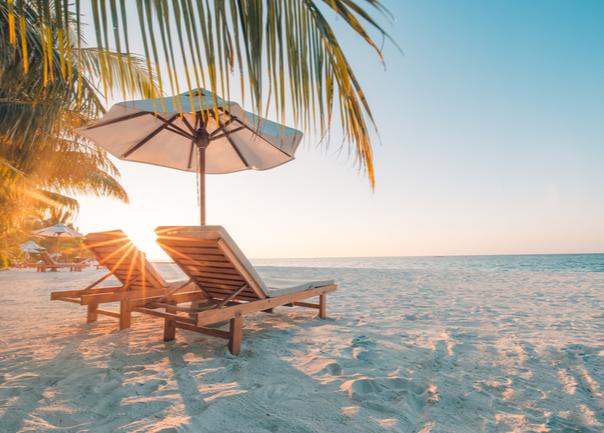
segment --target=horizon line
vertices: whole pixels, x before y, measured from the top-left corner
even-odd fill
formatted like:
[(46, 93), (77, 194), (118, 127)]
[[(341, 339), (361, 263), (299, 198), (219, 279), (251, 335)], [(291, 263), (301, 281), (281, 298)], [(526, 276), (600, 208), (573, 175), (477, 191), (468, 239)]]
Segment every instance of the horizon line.
[[(424, 255), (394, 255), (372, 256), (327, 256), (305, 257), (260, 257), (249, 258), (249, 260), (309, 260), (332, 259), (354, 259), (397, 258), (433, 258), (456, 257), (498, 257), (521, 256), (545, 256), (568, 255), (604, 255), (604, 251), (600, 252), (578, 252), (566, 253), (562, 252), (550, 253), (513, 253), (491, 254), (448, 254), (432, 255), (428, 254)], [(157, 258), (149, 258), (150, 262), (161, 263), (175, 263), (173, 261)]]

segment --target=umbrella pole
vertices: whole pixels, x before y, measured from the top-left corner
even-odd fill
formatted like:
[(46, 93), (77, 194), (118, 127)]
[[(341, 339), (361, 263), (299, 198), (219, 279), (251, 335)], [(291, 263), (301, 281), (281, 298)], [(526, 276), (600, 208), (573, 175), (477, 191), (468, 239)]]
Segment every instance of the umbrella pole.
[(198, 147), (199, 153), (199, 189), (200, 211), (200, 225), (203, 226), (206, 224), (205, 191), (205, 154), (206, 149), (205, 145), (201, 145)]

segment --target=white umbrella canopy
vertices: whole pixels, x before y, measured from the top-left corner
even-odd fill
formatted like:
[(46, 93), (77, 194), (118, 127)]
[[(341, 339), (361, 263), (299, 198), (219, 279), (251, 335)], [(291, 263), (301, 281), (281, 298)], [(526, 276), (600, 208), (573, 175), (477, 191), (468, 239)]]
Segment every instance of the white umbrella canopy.
[(257, 116), (244, 110), (237, 103), (222, 100), (205, 89), (193, 90), (193, 99), (187, 92), (173, 97), (122, 102), (114, 105), (99, 122), (80, 129), (77, 131), (120, 159), (145, 163), (200, 173), (201, 224), (205, 225), (205, 174), (225, 174), (249, 169), (264, 170), (278, 166), (292, 160), (302, 138), (302, 132)]
[(78, 238), (83, 236), (80, 233), (63, 224), (57, 224), (52, 226), (37, 230), (34, 231), (33, 234), (38, 236), (54, 238)]
[(28, 254), (37, 253), (38, 253), (47, 249), (39, 245), (35, 242), (31, 240), (28, 241), (20, 245), (20, 247), (21, 251)]

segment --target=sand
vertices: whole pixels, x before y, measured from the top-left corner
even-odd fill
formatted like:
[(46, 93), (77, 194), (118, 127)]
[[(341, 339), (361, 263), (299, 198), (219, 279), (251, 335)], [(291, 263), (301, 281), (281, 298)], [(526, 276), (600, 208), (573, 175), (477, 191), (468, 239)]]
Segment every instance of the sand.
[(261, 314), (246, 318), (242, 352), (238, 358), (228, 354), (224, 341), (181, 331), (174, 342), (162, 342), (162, 320), (135, 314), (132, 329), (118, 332), (116, 319), (103, 317), (95, 324), (84, 324), (85, 309), (73, 304), (48, 301), (51, 290), (81, 288), (104, 272), (93, 270), (39, 274), (28, 270), (0, 272), (0, 432), (305, 432), (604, 432), (604, 273), (474, 272), (414, 271), (363, 269), (268, 268), (263, 271), (277, 276), (295, 273), (313, 279), (336, 278), (341, 289), (329, 299), (330, 320), (315, 320), (313, 310), (278, 308), (275, 315)]

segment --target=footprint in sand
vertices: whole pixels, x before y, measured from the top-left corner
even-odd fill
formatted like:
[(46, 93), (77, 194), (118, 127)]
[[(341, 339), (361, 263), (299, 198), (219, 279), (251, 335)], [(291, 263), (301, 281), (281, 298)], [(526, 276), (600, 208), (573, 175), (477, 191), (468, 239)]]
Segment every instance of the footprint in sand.
[(351, 342), (351, 347), (356, 348), (362, 348), (367, 349), (371, 348), (375, 346), (374, 342), (364, 335), (360, 335), (353, 337), (353, 338)]
[(419, 413), (429, 404), (434, 404), (438, 401), (438, 397), (435, 398), (435, 390), (418, 385), (407, 379), (396, 377), (394, 378), (381, 378), (377, 379), (361, 378), (350, 380), (342, 384), (340, 388), (347, 393), (350, 398), (359, 402), (366, 408), (378, 411), (384, 414), (400, 414), (402, 410), (406, 413)]
[(299, 397), (304, 392), (303, 387), (294, 383), (280, 383), (276, 384), (266, 385), (255, 390), (254, 395), (262, 401), (269, 402), (273, 402), (284, 401)]
[(384, 389), (377, 381), (373, 379), (364, 378), (362, 379), (355, 379), (347, 381), (342, 384), (340, 388), (345, 391), (346, 391), (349, 397), (354, 399), (361, 400), (365, 400), (369, 395), (379, 393)]
[(374, 342), (365, 335), (359, 335), (354, 337), (351, 341), (350, 345), (351, 353), (352, 358), (357, 360), (370, 362), (375, 361), (378, 357), (375, 346), (376, 346), (375, 342)]
[(318, 376), (340, 376), (342, 373), (342, 369), (341, 365), (336, 362), (333, 362), (328, 364), (319, 371), (317, 373)]
[(353, 379), (345, 382), (339, 388), (346, 391), (350, 398), (361, 400), (368, 398), (373, 394), (382, 393), (386, 399), (394, 399), (404, 394), (420, 397), (427, 392), (427, 388), (414, 383), (406, 378), (396, 377), (392, 378), (380, 378), (376, 379), (364, 378)]

